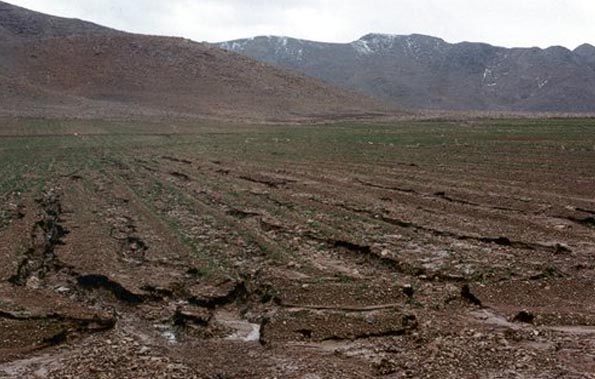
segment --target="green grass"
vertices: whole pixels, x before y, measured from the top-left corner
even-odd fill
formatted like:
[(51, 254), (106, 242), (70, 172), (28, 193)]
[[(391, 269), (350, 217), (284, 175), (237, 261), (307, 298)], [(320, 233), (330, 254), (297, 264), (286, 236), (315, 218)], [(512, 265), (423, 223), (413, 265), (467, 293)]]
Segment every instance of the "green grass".
[(595, 154), (595, 119), (565, 120), (504, 120), (461, 123), (449, 122), (342, 123), (327, 125), (303, 126), (280, 125), (276, 126), (240, 125), (205, 123), (171, 123), (157, 124), (134, 122), (26, 120), (0, 124), (0, 132), (17, 134), (10, 137), (0, 137), (0, 196), (15, 192), (25, 192), (45, 184), (48, 179), (58, 174), (65, 175), (79, 170), (108, 168), (113, 155), (134, 156), (137, 151), (153, 151), (155, 156), (170, 154), (183, 154), (207, 160), (263, 162), (297, 162), (336, 161), (350, 163), (370, 163), (390, 165), (396, 162), (411, 162), (437, 164), (445, 156), (454, 163), (461, 162), (481, 165), (487, 162), (487, 158), (499, 157), (503, 165), (515, 154), (550, 154), (574, 157), (578, 169)]

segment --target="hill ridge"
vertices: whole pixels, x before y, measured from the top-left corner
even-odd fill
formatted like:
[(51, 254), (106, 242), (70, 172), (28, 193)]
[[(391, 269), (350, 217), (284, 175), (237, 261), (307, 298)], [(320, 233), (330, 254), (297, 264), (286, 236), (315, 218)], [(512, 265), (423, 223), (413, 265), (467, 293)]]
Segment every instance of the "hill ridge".
[(309, 41), (286, 37), (249, 38), (218, 43), (217, 46), (314, 77), (344, 88), (361, 92), (391, 103), (413, 108), (455, 110), (586, 112), (595, 111), (595, 47), (585, 43), (573, 50), (561, 46), (522, 48), (506, 48), (479, 42), (449, 43), (440, 38), (421, 34), (400, 35), (396, 34), (369, 33), (355, 41), (346, 43), (330, 43)]
[(180, 38), (125, 33), (83, 21), (50, 16), (0, 2), (0, 88), (3, 101), (0, 105), (0, 113), (64, 117), (102, 117), (155, 114), (184, 115), (214, 118), (268, 120), (296, 120), (317, 118), (368, 117), (384, 107), (376, 101), (305, 76), (270, 65), (206, 44)]

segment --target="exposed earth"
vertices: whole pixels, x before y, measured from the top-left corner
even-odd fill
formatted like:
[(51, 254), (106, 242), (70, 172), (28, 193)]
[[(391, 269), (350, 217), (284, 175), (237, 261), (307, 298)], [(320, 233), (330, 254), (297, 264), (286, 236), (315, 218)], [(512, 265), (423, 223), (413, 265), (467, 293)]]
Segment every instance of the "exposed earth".
[(400, 114), (369, 98), (340, 89), (300, 74), (287, 71), (202, 43), (194, 42), (186, 39), (125, 33), (80, 20), (56, 17), (35, 12), (0, 1), (0, 117), (19, 117), (95, 119), (203, 119), (269, 121), (290, 121), (340, 119), (366, 119), (387, 113)]
[(588, 120), (356, 123), (294, 127), (192, 122), (144, 123), (140, 122), (5, 120), (0, 125), (0, 378), (493, 378), (595, 378), (595, 121)]

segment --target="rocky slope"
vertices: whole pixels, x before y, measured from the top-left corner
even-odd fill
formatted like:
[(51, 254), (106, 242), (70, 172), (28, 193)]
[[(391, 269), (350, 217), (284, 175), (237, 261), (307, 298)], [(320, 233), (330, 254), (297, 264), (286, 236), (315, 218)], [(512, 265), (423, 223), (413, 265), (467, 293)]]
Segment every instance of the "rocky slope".
[(0, 106), (0, 114), (45, 116), (108, 117), (150, 115), (280, 120), (324, 118), (360, 117), (373, 114), (378, 105), (372, 100), (331, 86), (305, 76), (291, 73), (215, 47), (182, 39), (129, 34), (82, 21), (48, 16), (0, 2), (0, 96), (3, 100)]
[(513, 111), (545, 111), (578, 112), (595, 110), (595, 47), (585, 44), (573, 51), (558, 46), (546, 49), (532, 48), (516, 48), (510, 49), (479, 43), (466, 43), (450, 44), (438, 38), (420, 35), (401, 36), (393, 35), (369, 34), (356, 41), (346, 44), (321, 43), (282, 37), (259, 37), (220, 43), (220, 47), (286, 68), (292, 69), (342, 87), (362, 92), (404, 106), (429, 109)]

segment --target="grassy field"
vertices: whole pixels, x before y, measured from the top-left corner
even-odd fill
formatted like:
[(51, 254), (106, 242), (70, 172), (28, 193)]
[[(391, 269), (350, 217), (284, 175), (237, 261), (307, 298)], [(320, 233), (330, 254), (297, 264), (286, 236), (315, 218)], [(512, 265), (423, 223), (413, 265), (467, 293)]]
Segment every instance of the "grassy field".
[[(159, 123), (84, 121), (8, 120), (0, 121), (0, 339), (14, 342), (0, 347), (0, 374), (27, 376), (36, 370), (33, 363), (55, 358), (58, 363), (44, 377), (56, 378), (71, 374), (97, 378), (113, 357), (120, 357), (119, 378), (133, 378), (132, 362), (163, 377), (267, 377), (302, 378), (305, 371), (316, 377), (368, 378), (373, 377), (497, 378), (502, 372), (513, 372), (520, 378), (593, 377), (595, 306), (592, 297), (595, 263), (595, 120), (511, 120), (448, 122), (343, 123), (324, 125), (246, 125), (209, 122), (177, 122)], [(234, 359), (241, 352), (248, 351), (249, 357)], [(35, 351), (43, 347), (46, 359)], [(196, 351), (207, 354), (196, 360)]]

